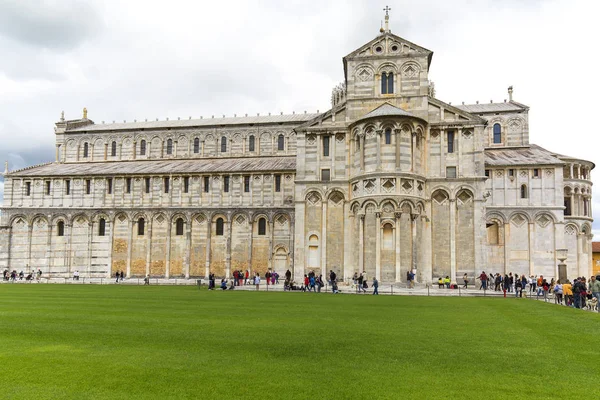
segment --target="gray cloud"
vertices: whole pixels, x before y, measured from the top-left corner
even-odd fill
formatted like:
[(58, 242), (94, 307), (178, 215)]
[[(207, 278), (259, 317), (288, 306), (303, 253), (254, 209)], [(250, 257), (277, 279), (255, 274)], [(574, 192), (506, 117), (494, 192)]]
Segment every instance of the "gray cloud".
[(26, 45), (36, 48), (43, 48), (59, 50), (68, 50), (76, 47), (89, 38), (96, 32), (100, 25), (99, 15), (89, 3), (84, 1), (70, 0), (57, 1), (53, 0), (5, 0), (0, 3), (0, 34), (6, 37)]

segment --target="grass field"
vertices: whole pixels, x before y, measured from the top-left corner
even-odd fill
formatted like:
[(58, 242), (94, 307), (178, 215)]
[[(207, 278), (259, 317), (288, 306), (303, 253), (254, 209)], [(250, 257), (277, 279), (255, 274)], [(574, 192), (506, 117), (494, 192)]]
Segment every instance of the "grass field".
[(291, 293), (210, 292), (192, 287), (155, 287), (75, 285), (5, 285), (0, 285), (0, 398), (19, 399), (253, 398), (278, 399), (283, 398), (498, 399), (546, 399), (599, 398), (598, 365), (600, 315), (523, 299), (372, 296)]

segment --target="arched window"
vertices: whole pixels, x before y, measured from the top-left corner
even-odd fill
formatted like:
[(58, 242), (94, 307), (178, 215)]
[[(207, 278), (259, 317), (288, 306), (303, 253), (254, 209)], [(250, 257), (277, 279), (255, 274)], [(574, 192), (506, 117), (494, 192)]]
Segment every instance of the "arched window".
[(145, 140), (141, 140), (140, 145), (140, 155), (146, 155), (146, 142)]
[(227, 138), (224, 136), (222, 136), (221, 139), (221, 152), (223, 153), (227, 151)]
[(176, 235), (178, 236), (182, 236), (184, 232), (184, 222), (183, 218), (178, 218), (176, 222)]
[(278, 137), (278, 151), (283, 151), (284, 149), (284, 135), (282, 134), (281, 133)]
[(171, 155), (173, 150), (173, 143), (172, 139), (168, 139), (167, 142), (166, 154), (169, 155)]
[(116, 141), (113, 141), (111, 145), (111, 156), (113, 156), (113, 157), (117, 155), (117, 145)]
[(198, 154), (199, 152), (200, 143), (199, 138), (195, 138), (194, 141), (193, 153)]
[(139, 218), (138, 223), (138, 236), (143, 236), (145, 233), (145, 221), (143, 218)]
[(250, 152), (254, 152), (255, 150), (255, 139), (254, 135), (250, 135), (252, 136), (249, 136), (249, 150)]
[(393, 94), (394, 92), (394, 76), (393, 72), (389, 72), (387, 73), (383, 72), (381, 80), (382, 84), (381, 91), (382, 94)]
[(104, 218), (102, 218), (99, 220), (98, 231), (98, 236), (105, 236), (106, 222)]
[(528, 197), (527, 194), (527, 186), (524, 184), (522, 184), (520, 190), (520, 198), (525, 199)]
[(89, 149), (89, 145), (86, 141), (84, 144), (83, 151), (83, 158), (87, 158), (88, 157)]
[(501, 126), (499, 123), (495, 123), (493, 127), (493, 142), (494, 144), (498, 144), (501, 143)]
[(387, 145), (391, 144), (391, 129), (389, 128), (388, 127), (385, 131), (385, 144)]
[(360, 151), (361, 144), (360, 137), (361, 136), (356, 136), (355, 143), (355, 147), (357, 152)]
[(224, 222), (223, 218), (218, 218), (216, 221), (216, 235), (219, 236), (223, 236), (224, 232)]
[(57, 236), (61, 237), (64, 236), (64, 222), (62, 221), (58, 221), (57, 226)]
[(264, 218), (260, 218), (258, 222), (258, 235), (266, 235), (266, 219)]

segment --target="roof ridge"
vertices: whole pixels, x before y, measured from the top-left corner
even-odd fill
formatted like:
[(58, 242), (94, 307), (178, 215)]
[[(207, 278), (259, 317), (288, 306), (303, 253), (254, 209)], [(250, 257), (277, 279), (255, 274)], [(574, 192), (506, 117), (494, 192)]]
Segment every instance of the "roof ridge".
[(9, 171), (7, 175), (12, 175), (10, 174), (20, 172), (34, 168), (40, 167), (56, 163), (58, 163), (54, 161), (49, 161), (51, 162), (47, 162), (24, 167), (22, 168), (10, 171)]

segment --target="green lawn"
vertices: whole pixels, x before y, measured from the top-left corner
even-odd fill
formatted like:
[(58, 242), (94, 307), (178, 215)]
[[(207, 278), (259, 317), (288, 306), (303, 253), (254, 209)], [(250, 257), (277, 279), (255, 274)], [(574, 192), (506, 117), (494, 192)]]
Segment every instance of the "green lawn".
[(525, 398), (546, 399), (599, 398), (598, 366), (600, 315), (524, 299), (338, 295), (298, 293), (210, 292), (191, 287), (64, 285), (4, 285), (0, 285), (0, 398), (21, 399), (248, 398), (316, 398), (513, 399)]

